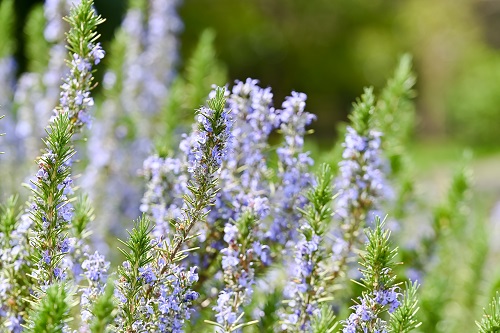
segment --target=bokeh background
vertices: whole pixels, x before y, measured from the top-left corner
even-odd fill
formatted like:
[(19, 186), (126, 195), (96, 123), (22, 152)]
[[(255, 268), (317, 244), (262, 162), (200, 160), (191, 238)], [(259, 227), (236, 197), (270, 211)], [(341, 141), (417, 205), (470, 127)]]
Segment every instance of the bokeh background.
[[(447, 144), (452, 143), (493, 151), (500, 146), (498, 131), (500, 120), (500, 2), (495, 0), (307, 0), (185, 0), (178, 9), (185, 26), (180, 36), (182, 60), (191, 54), (201, 32), (211, 26), (216, 32), (216, 47), (219, 59), (226, 65), (230, 79), (258, 78), (263, 85), (271, 85), (279, 101), (293, 89), (307, 93), (309, 110), (319, 115), (319, 121), (314, 126), (316, 132), (314, 138), (324, 147), (331, 147), (336, 133), (336, 123), (345, 120), (353, 101), (361, 92), (363, 86), (372, 85), (379, 89), (391, 73), (401, 53), (411, 53), (414, 58), (414, 66), (418, 77), (416, 102), (418, 115), (417, 138)], [(127, 5), (125, 0), (96, 0), (97, 10), (108, 20), (100, 27), (105, 48), (123, 17)], [(26, 15), (33, 4), (44, 2), (39, 0), (17, 0), (17, 38), (23, 40), (23, 25)], [(24, 48), (21, 42), (16, 52), (20, 63), (19, 71), (23, 71)]]
[[(434, 198), (445, 192), (449, 183), (450, 173), (467, 148), (474, 152), (471, 165), (475, 175), (475, 184), (487, 212), (492, 212), (500, 197), (500, 81), (500, 1), (493, 0), (252, 0), (183, 0), (178, 8), (184, 26), (180, 36), (180, 60), (177, 66), (180, 73), (184, 70), (185, 61), (191, 55), (202, 32), (211, 27), (216, 33), (215, 46), (218, 58), (225, 67), (230, 81), (252, 77), (260, 80), (262, 86), (272, 86), (276, 101), (280, 101), (293, 90), (305, 92), (308, 96), (308, 110), (318, 115), (318, 120), (313, 124), (314, 134), (309, 137), (310, 149), (318, 156), (330, 154), (338, 137), (338, 123), (346, 120), (353, 101), (360, 95), (364, 86), (374, 86), (376, 92), (380, 90), (391, 75), (401, 55), (407, 53), (412, 55), (417, 79), (415, 104), (417, 116), (413, 147), (408, 153), (412, 155), (422, 195)], [(107, 21), (100, 27), (104, 49), (108, 48), (116, 30), (123, 18), (128, 4), (125, 0), (95, 0), (96, 8)], [(15, 0), (18, 73), (25, 71), (26, 61), (24, 26), (27, 14), (35, 4), (42, 4), (43, 0)]]

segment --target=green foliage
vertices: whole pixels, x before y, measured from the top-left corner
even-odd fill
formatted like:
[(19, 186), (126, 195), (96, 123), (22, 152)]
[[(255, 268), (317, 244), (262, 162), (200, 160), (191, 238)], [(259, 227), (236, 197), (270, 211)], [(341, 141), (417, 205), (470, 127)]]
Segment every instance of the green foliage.
[(360, 99), (357, 99), (356, 103), (353, 104), (353, 110), (348, 119), (351, 121), (352, 126), (360, 136), (367, 136), (369, 131), (373, 126), (373, 115), (375, 111), (375, 97), (373, 93), (373, 88), (364, 88), (364, 93), (362, 94)]
[(46, 153), (38, 160), (39, 167), (47, 174), (36, 181), (31, 183), (35, 186), (32, 190), (35, 200), (38, 209), (31, 209), (31, 215), (35, 225), (35, 230), (42, 236), (30, 238), (30, 242), (35, 252), (33, 256), (34, 262), (39, 262), (46, 251), (53, 259), (47, 264), (40, 271), (36, 276), (40, 284), (39, 286), (52, 283), (54, 278), (53, 271), (61, 261), (61, 256), (56, 255), (57, 251), (58, 238), (62, 233), (66, 232), (66, 224), (60, 223), (61, 217), (58, 212), (60, 207), (69, 203), (69, 200), (64, 193), (64, 188), (59, 188), (66, 178), (70, 176), (71, 169), (67, 166), (68, 162), (75, 153), (71, 143), (72, 135), (72, 127), (70, 119), (65, 115), (59, 114), (49, 126), (47, 132), (47, 136), (44, 140), (46, 148)]
[(0, 4), (0, 40), (2, 41), (0, 44), (0, 59), (10, 56), (15, 52), (16, 44), (14, 37), (15, 16), (14, 9), (14, 0), (3, 0)]
[(156, 136), (155, 147), (160, 157), (165, 157), (169, 155), (174, 147), (177, 143), (174, 139), (174, 135), (180, 124), (185, 123), (187, 116), (191, 116), (192, 110), (197, 108), (203, 104), (210, 90), (211, 84), (221, 85), (226, 82), (226, 71), (217, 59), (214, 46), (215, 34), (213, 30), (208, 29), (203, 32), (200, 37), (196, 48), (191, 56), (188, 60), (186, 66), (185, 73), (176, 77), (171, 86), (168, 100), (160, 115), (160, 122), (162, 125), (161, 132)]
[[(217, 136), (225, 130), (225, 125), (220, 125), (220, 120), (222, 117), (226, 103), (225, 88), (217, 87), (215, 91), (214, 97), (207, 100), (207, 104), (209, 108), (213, 110), (214, 112), (213, 116), (208, 119), (212, 126), (214, 135)], [(201, 130), (203, 130), (203, 125), (199, 124)]]
[[(178, 260), (177, 256), (182, 254), (179, 251), (182, 245), (195, 237), (195, 235), (190, 235), (191, 230), (195, 224), (205, 219), (208, 213), (204, 212), (205, 208), (213, 204), (217, 190), (216, 189), (218, 179), (215, 173), (219, 167), (209, 163), (203, 172), (194, 170), (193, 177), (188, 183), (188, 189), (191, 193), (184, 196), (184, 201), (187, 207), (183, 210), (184, 220), (171, 221), (176, 231), (172, 243), (169, 248), (169, 258), (174, 262)], [(217, 138), (225, 129), (226, 124), (220, 123), (226, 102), (225, 93), (225, 89), (218, 86), (215, 92), (215, 96), (207, 101), (208, 107), (214, 111), (213, 115), (206, 117), (211, 126), (213, 135), (208, 136), (206, 147), (202, 153), (206, 164), (212, 157), (212, 150), (218, 144), (226, 145), (223, 142), (216, 143)], [(200, 123), (200, 131), (204, 131)]]
[(109, 280), (105, 288), (104, 292), (99, 298), (95, 304), (92, 312), (94, 316), (93, 320), (90, 326), (91, 333), (103, 333), (110, 332), (108, 326), (113, 323), (116, 312), (116, 307), (113, 298), (114, 289), (114, 285), (113, 281)]
[(417, 312), (419, 311), (418, 304), (417, 292), (420, 285), (416, 282), (411, 283), (407, 282), (405, 285), (405, 290), (404, 294), (403, 299), (400, 306), (390, 315), (389, 328), (390, 326), (389, 333), (407, 333), (419, 327), (421, 324), (416, 318)]
[[(393, 75), (388, 81), (386, 85), (381, 92), (377, 104), (377, 110), (374, 117), (375, 127), (384, 134), (383, 139), (384, 151), (391, 156), (396, 155), (400, 155), (404, 153), (405, 146), (408, 142), (411, 136), (414, 126), (414, 106), (411, 100), (415, 95), (413, 88), (416, 81), (415, 75), (412, 71), (412, 59), (410, 55), (405, 55), (401, 57)], [(397, 172), (401, 170), (392, 165), (392, 173)]]
[(214, 84), (223, 84), (226, 80), (225, 68), (217, 61), (214, 44), (215, 38), (215, 34), (214, 30), (208, 29), (203, 31), (199, 39), (198, 44), (193, 54), (186, 64), (186, 73), (185, 77), (187, 86), (186, 97), (186, 104), (192, 108), (194, 108), (204, 101), (208, 93), (207, 89)]
[[(20, 208), (18, 204), (18, 196), (12, 196), (8, 198), (6, 203), (0, 205), (0, 233), (2, 233), (5, 238), (4, 241), (7, 245), (9, 243), (10, 235), (16, 228), (20, 215)], [(0, 261), (0, 268), (2, 265)]]
[(479, 333), (495, 333), (500, 332), (500, 296), (497, 292), (497, 294), (489, 305), (488, 309), (484, 309), (484, 314), (481, 321), (476, 323), (479, 329), (478, 330)]
[(129, 238), (127, 241), (120, 241), (125, 247), (125, 249), (119, 248), (120, 252), (125, 256), (125, 260), (130, 263), (132, 270), (131, 274), (127, 273), (123, 268), (119, 268), (120, 275), (124, 277), (128, 283), (134, 284), (135, 281), (138, 275), (138, 269), (145, 266), (153, 260), (153, 258), (150, 254), (150, 251), (154, 246), (151, 241), (152, 239), (150, 235), (152, 228), (151, 223), (144, 214), (141, 218), (134, 223), (134, 227), (130, 233), (128, 230)]
[(257, 224), (259, 220), (255, 215), (248, 211), (243, 212), (241, 216), (235, 223), (238, 229), (239, 234), (238, 235), (238, 244), (242, 244), (239, 246), (241, 253), (245, 253), (247, 249), (251, 248), (254, 240), (254, 234)]
[(429, 331), (450, 333), (460, 330), (473, 330), (473, 318), (477, 316), (476, 309), (477, 303), (481, 294), (479, 289), (484, 279), (484, 268), (488, 252), (487, 232), (482, 217), (473, 215), (470, 210), (471, 177), (469, 169), (462, 163), (453, 177), (452, 183), (443, 204), (439, 205), (434, 214), (434, 235), (424, 239), (422, 255), (420, 261), (424, 267), (426, 288), (422, 288), (420, 319), (422, 323), (421, 331), (425, 332)]
[(461, 232), (462, 223), (465, 223), (463, 216), (467, 211), (466, 200), (470, 197), (471, 179), (471, 172), (466, 165), (471, 156), (466, 156), (462, 164), (453, 175), (453, 178), (444, 203), (436, 207), (434, 214), (433, 227), (437, 237), (439, 237), (442, 232)]
[(301, 212), (311, 228), (304, 230), (304, 234), (307, 240), (311, 240), (312, 233), (322, 237), (329, 228), (329, 225), (332, 220), (332, 212), (330, 204), (333, 198), (332, 193), (332, 183), (333, 177), (330, 165), (324, 164), (320, 168), (319, 175), (317, 179), (317, 185), (309, 191), (307, 197), (309, 201), (308, 206)]
[(336, 327), (337, 329), (338, 323), (335, 314), (329, 305), (323, 304), (321, 307), (321, 311), (318, 315), (313, 317), (311, 323), (311, 331), (314, 333), (332, 333), (336, 332)]
[(381, 222), (379, 217), (375, 217), (375, 228), (373, 229), (366, 228), (366, 233), (368, 240), (365, 246), (365, 250), (361, 255), (361, 261), (360, 261), (362, 277), (360, 283), (363, 286), (369, 291), (374, 291), (382, 288), (387, 289), (392, 287), (396, 278), (392, 273), (395, 266), (394, 260), (397, 254), (397, 249), (391, 248), (390, 239), (391, 231), (383, 229), (384, 222)]
[[(427, 287), (423, 289), (421, 297), (421, 309), (422, 331), (443, 331), (438, 329), (440, 323), (446, 318), (445, 311), (446, 304), (452, 299), (455, 287), (458, 283), (460, 274), (456, 271), (460, 269), (460, 260), (456, 256), (456, 249), (464, 238), (464, 227), (467, 220), (463, 213), (466, 204), (465, 199), (470, 190), (470, 185), (468, 169), (461, 167), (455, 174), (444, 202), (435, 209), (433, 224), (434, 234), (423, 241), (423, 255), (420, 259), (423, 269), (426, 273), (426, 281)], [(437, 256), (438, 264), (429, 267), (427, 263), (433, 256)], [(461, 255), (460, 259), (465, 258)]]
[(147, 1), (145, 0), (130, 0), (128, 1), (129, 5), (129, 8), (132, 9), (137, 9), (143, 11), (143, 12), (147, 10)]
[(415, 75), (412, 70), (412, 57), (407, 54), (401, 57), (392, 77), (387, 82), (381, 93), (376, 105), (376, 111), (374, 115), (375, 128), (383, 133), (382, 140), (383, 151), (389, 162), (390, 166), (390, 173), (388, 177), (394, 179), (393, 185), (397, 194), (395, 203), (391, 206), (391, 216), (397, 219), (401, 219), (405, 214), (409, 214), (407, 207), (414, 194), (414, 182), (412, 170), (413, 163), (409, 160), (408, 147), (415, 125), (415, 107), (411, 99), (415, 96), (414, 86), (416, 81)]
[(43, 298), (35, 304), (34, 308), (28, 317), (29, 320), (26, 331), (28, 333), (62, 333), (65, 326), (70, 320), (70, 308), (71, 298), (63, 284), (54, 284), (48, 288)]
[[(415, 107), (411, 99), (415, 97), (414, 87), (416, 79), (412, 69), (412, 57), (406, 54), (401, 57), (392, 77), (388, 81), (380, 93), (380, 97), (376, 101), (372, 88), (366, 88), (362, 97), (355, 104), (349, 119), (360, 135), (364, 135), (369, 127), (383, 133), (382, 140), (382, 146), (384, 154), (388, 158), (391, 168), (390, 178), (396, 178), (402, 184), (396, 184), (399, 188), (398, 203), (394, 205), (394, 209), (404, 210), (405, 205), (413, 191), (413, 182), (408, 171), (411, 165), (408, 159), (407, 147), (415, 125)], [(337, 164), (341, 159), (343, 149), (342, 140), (338, 140), (330, 153), (332, 166)], [(335, 130), (340, 138), (345, 137), (346, 127), (341, 125)], [(397, 218), (405, 213), (396, 211), (391, 215)]]
[(447, 130), (452, 139), (466, 145), (487, 146), (498, 146), (497, 123), (500, 122), (500, 114), (498, 107), (500, 103), (500, 88), (497, 83), (500, 79), (500, 56), (496, 50), (480, 49), (475, 51), (477, 55), (468, 60), (467, 64), (460, 69), (460, 72), (455, 80), (448, 89), (447, 99), (448, 117)]
[(155, 246), (150, 235), (153, 228), (150, 222), (144, 214), (140, 219), (135, 222), (134, 227), (131, 232), (128, 232), (130, 238), (126, 241), (119, 241), (126, 247), (118, 249), (124, 256), (130, 268), (125, 268), (123, 265), (118, 267), (118, 275), (124, 280), (125, 284), (119, 284), (118, 289), (123, 294), (126, 299), (126, 303), (123, 310), (124, 311), (125, 327), (131, 329), (135, 320), (134, 314), (140, 300), (136, 296), (142, 291), (143, 285), (140, 279), (140, 274), (139, 269), (146, 266), (154, 260), (151, 251)]
[(44, 14), (44, 9), (41, 4), (35, 6), (28, 14), (24, 31), (26, 38), (25, 49), (28, 63), (27, 68), (28, 72), (42, 73), (45, 71), (49, 62), (50, 50), (50, 46), (44, 36), (44, 30), (46, 22)]
[(87, 55), (91, 50), (88, 45), (94, 44), (100, 35), (96, 31), (97, 26), (105, 21), (105, 20), (96, 14), (94, 9), (92, 0), (82, 0), (80, 4), (72, 8), (69, 16), (65, 19), (71, 26), (66, 38), (68, 43), (67, 47), (70, 52), (80, 55)]
[(267, 333), (274, 333), (276, 326), (279, 322), (279, 318), (278, 313), (279, 305), (282, 299), (282, 290), (275, 290), (271, 293), (265, 295), (264, 304), (262, 308), (263, 315), (255, 326), (256, 332)]
[[(407, 284), (407, 290), (404, 295), (405, 299), (400, 302), (396, 293), (399, 289), (394, 270), (396, 264), (394, 260), (397, 255), (397, 248), (391, 248), (390, 239), (390, 230), (384, 230), (385, 221), (381, 222), (379, 217), (375, 217), (373, 228), (366, 228), (367, 241), (364, 250), (360, 255), (360, 262), (362, 277), (359, 281), (353, 281), (363, 287), (362, 295), (356, 305), (351, 307), (354, 311), (355, 315), (344, 322), (346, 328), (370, 332), (387, 331), (387, 322), (381, 318), (388, 312), (390, 316), (389, 326), (392, 332), (408, 332), (418, 326), (415, 317), (417, 311), (416, 304), (416, 284)], [(386, 295), (391, 294), (392, 301)]]
[(72, 226), (74, 236), (75, 236), (79, 239), (87, 238), (88, 234), (87, 227), (90, 222), (94, 219), (94, 211), (89, 199), (87, 195), (81, 195), (76, 201), (74, 207), (74, 213), (71, 226)]

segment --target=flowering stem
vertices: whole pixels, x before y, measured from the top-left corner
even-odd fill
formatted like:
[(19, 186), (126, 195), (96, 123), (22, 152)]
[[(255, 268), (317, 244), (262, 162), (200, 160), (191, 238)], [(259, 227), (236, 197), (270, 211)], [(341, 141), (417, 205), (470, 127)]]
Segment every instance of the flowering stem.
[(68, 61), (70, 72), (62, 86), (60, 104), (54, 110), (55, 115), (51, 119), (44, 142), (46, 147), (45, 153), (38, 161), (39, 167), (33, 189), (34, 197), (30, 216), (35, 223), (34, 229), (35, 235), (30, 242), (35, 252), (33, 256), (38, 268), (31, 274), (38, 280), (38, 290), (44, 292), (45, 288), (56, 281), (65, 279), (66, 273), (58, 266), (67, 250), (66, 232), (73, 215), (72, 201), (68, 196), (72, 194), (71, 183), (71, 159), (75, 152), (71, 143), (73, 135), (88, 121), (87, 108), (93, 105), (93, 99), (89, 95), (92, 88), (92, 62), (97, 64), (104, 55), (99, 45), (92, 45), (98, 37), (95, 29), (103, 20), (94, 12), (92, 0), (83, 0), (78, 6), (73, 8), (67, 20), (71, 26), (67, 39), (72, 61)]
[(383, 172), (384, 162), (381, 155), (381, 134), (373, 129), (373, 116), (375, 99), (372, 89), (367, 89), (355, 105), (351, 118), (352, 127), (348, 127), (344, 143), (343, 160), (339, 163), (340, 174), (336, 181), (339, 194), (336, 201), (337, 208), (336, 212), (341, 220), (341, 236), (337, 239), (336, 250), (336, 267), (328, 278), (330, 281), (334, 281), (344, 272), (353, 249), (359, 241), (359, 231), (371, 211), (377, 209), (389, 190), (385, 180), (385, 176)]
[[(204, 220), (208, 213), (204, 212), (206, 208), (214, 203), (217, 191), (218, 177), (214, 175), (219, 169), (227, 148), (227, 142), (230, 137), (230, 128), (231, 124), (228, 112), (224, 109), (226, 101), (224, 94), (224, 88), (217, 88), (215, 97), (207, 101), (209, 109), (201, 108), (198, 113), (199, 125), (200, 134), (198, 138), (198, 147), (195, 147), (195, 155), (192, 159), (189, 169), (193, 176), (193, 180), (188, 184), (188, 188), (191, 194), (183, 197), (188, 208), (183, 209), (184, 219), (175, 223), (176, 230), (172, 244), (168, 247), (166, 259), (169, 264), (177, 261), (180, 250), (183, 244), (194, 237), (190, 235), (190, 232), (197, 223)], [(166, 264), (161, 273), (164, 274), (168, 268)]]
[(301, 211), (305, 219), (304, 223), (299, 230), (301, 238), (295, 248), (295, 264), (292, 277), (285, 289), (288, 307), (282, 326), (288, 332), (299, 332), (310, 331), (311, 318), (319, 313), (319, 303), (327, 299), (325, 281), (322, 277), (326, 274), (322, 264), (326, 256), (326, 251), (324, 245), (324, 237), (331, 219), (331, 210), (330, 205), (332, 198), (332, 188), (331, 184), (332, 178), (331, 170), (329, 166), (323, 164), (316, 186), (308, 192), (309, 204)]

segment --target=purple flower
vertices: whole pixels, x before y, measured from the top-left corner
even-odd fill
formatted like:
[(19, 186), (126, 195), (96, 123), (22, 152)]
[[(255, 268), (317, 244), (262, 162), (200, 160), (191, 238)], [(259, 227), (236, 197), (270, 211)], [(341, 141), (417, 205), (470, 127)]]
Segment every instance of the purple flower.
[(60, 250), (62, 253), (66, 253), (71, 251), (72, 249), (72, 245), (70, 240), (66, 238), (60, 244)]
[(224, 235), (223, 239), (228, 243), (234, 242), (238, 233), (238, 229), (236, 225), (229, 223), (227, 223), (224, 229)]
[(300, 212), (295, 208), (303, 208), (307, 202), (303, 194), (306, 188), (312, 184), (312, 178), (309, 172), (309, 168), (313, 162), (303, 150), (303, 139), (306, 133), (306, 127), (315, 119), (314, 115), (305, 111), (305, 105), (306, 95), (302, 93), (292, 92), (292, 96), (287, 97), (283, 103), (281, 110), (277, 110), (280, 127), (285, 139), (283, 146), (276, 150), (282, 166), (277, 176), (282, 181), (278, 185), (277, 191), (279, 200), (276, 204), (275, 217), (270, 229), (267, 234), (269, 238), (283, 244), (289, 241), (295, 240), (297, 236), (298, 222), (301, 216)]
[(94, 63), (95, 65), (99, 64), (102, 59), (103, 59), (105, 55), (105, 51), (102, 48), (100, 42), (94, 46), (91, 44), (88, 45), (89, 49), (91, 50), (90, 52), (90, 56), (94, 59)]
[(105, 281), (110, 263), (105, 261), (104, 255), (99, 254), (97, 251), (93, 254), (84, 254), (88, 258), (82, 262), (82, 268), (84, 271), (84, 275), (91, 281), (97, 282), (102, 280)]
[(229, 324), (233, 324), (236, 318), (236, 314), (233, 310), (231, 304), (231, 300), (233, 296), (232, 292), (221, 291), (217, 300), (217, 305), (213, 309), (216, 313), (216, 319), (219, 324), (223, 324), (226, 322)]
[(48, 251), (46, 250), (45, 250), (42, 255), (42, 259), (45, 264), (49, 265), (51, 262), (51, 256), (50, 256)]
[(42, 169), (39, 169), (36, 175), (36, 177), (40, 180), (47, 180), (49, 176), (47, 171), (45, 169), (41, 168)]
[(57, 268), (54, 268), (54, 276), (59, 280), (64, 280), (66, 277), (67, 276), (64, 270), (59, 267), (55, 267)]
[(236, 251), (228, 249), (224, 249), (221, 251), (223, 255), (222, 260), (222, 269), (226, 269), (230, 267), (237, 267), (239, 263), (238, 254)]
[(63, 203), (59, 205), (58, 204), (57, 210), (58, 208), (58, 214), (62, 217), (64, 221), (68, 222), (71, 221), (71, 220), (73, 216), (73, 208), (71, 204), (69, 203)]
[(185, 302), (191, 302), (197, 299), (198, 299), (199, 295), (197, 292), (192, 291), (188, 291), (185, 295), (185, 299), (184, 297)]
[(389, 188), (382, 170), (386, 169), (386, 162), (383, 160), (380, 148), (380, 133), (372, 130), (368, 131), (368, 136), (361, 136), (351, 127), (348, 126), (344, 144), (343, 160), (339, 164), (339, 168), (341, 172), (336, 182), (339, 193), (337, 200), (337, 214), (344, 220), (348, 219), (351, 211), (357, 207), (367, 207), (364, 209), (371, 210), (376, 209), (382, 199), (390, 197), (392, 192)]
[(6, 324), (6, 326), (9, 330), (9, 332), (14, 333), (20, 333), (23, 331), (23, 327), (20, 325), (24, 323), (23, 322), (22, 317), (18, 316), (11, 316), (5, 324)]
[(80, 72), (87, 72), (91, 70), (92, 66), (86, 59), (82, 58), (78, 54), (74, 53), (73, 56), (72, 65)]
[(145, 283), (152, 285), (151, 284), (156, 281), (156, 276), (151, 267), (147, 266), (149, 267), (143, 267), (139, 268), (139, 272), (142, 279), (144, 279)]
[(398, 299), (399, 295), (401, 294), (397, 292), (398, 287), (394, 287), (392, 288), (387, 290), (381, 289), (382, 290), (377, 290), (374, 292), (375, 300), (377, 303), (383, 306), (387, 306), (388, 304), (389, 308), (388, 310), (391, 314), (393, 312), (399, 307), (400, 303)]

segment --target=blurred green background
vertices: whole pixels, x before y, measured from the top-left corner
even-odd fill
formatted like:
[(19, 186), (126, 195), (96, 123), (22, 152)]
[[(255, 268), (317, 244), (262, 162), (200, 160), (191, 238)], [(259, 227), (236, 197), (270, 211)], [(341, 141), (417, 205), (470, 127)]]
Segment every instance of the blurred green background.
[[(331, 146), (336, 132), (335, 123), (345, 119), (353, 100), (360, 95), (363, 86), (370, 85), (380, 88), (391, 73), (400, 55), (407, 52), (414, 56), (414, 66), (418, 77), (416, 102), (418, 115), (417, 137), (422, 139), (496, 150), (500, 145), (498, 131), (500, 120), (500, 1), (493, 0), (226, 0), (185, 0), (178, 8), (185, 26), (180, 38), (182, 59), (191, 53), (201, 32), (211, 26), (217, 33), (216, 46), (220, 60), (226, 65), (231, 80), (251, 77), (259, 79), (264, 86), (272, 86), (277, 100), (281, 100), (292, 90), (304, 91), (308, 96), (308, 109), (318, 115), (319, 120), (314, 124), (316, 141), (326, 148)], [(125, 0), (95, 0), (97, 9), (108, 20), (101, 28), (105, 47), (123, 16), (126, 6)], [(31, 5), (43, 1), (17, 0), (18, 26), (18, 39), (23, 40), (22, 25)], [(22, 43), (16, 52), (23, 70), (23, 50)]]

